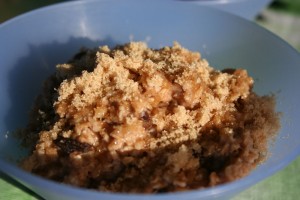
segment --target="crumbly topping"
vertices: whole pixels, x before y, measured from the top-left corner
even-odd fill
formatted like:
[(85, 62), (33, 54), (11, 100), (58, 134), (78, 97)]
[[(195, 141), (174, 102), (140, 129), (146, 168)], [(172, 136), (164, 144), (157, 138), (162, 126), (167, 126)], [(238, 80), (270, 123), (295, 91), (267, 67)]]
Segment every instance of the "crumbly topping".
[[(32, 172), (59, 181), (83, 187), (96, 188), (105, 191), (132, 192), (154, 192), (175, 191), (205, 187), (227, 182), (244, 176), (263, 159), (262, 155), (267, 149), (268, 138), (274, 135), (279, 126), (278, 116), (274, 111), (274, 100), (270, 97), (260, 97), (252, 92), (253, 80), (244, 69), (218, 71), (213, 69), (206, 60), (202, 59), (200, 53), (187, 50), (175, 42), (173, 46), (159, 49), (151, 49), (143, 42), (133, 42), (111, 49), (107, 45), (94, 50), (84, 49), (66, 64), (59, 64), (55, 75), (48, 79), (44, 92), (39, 99), (31, 121), (26, 131), (28, 135), (26, 141), (30, 141), (31, 137), (35, 147), (32, 155), (23, 162), (23, 167)], [(245, 170), (236, 171), (238, 166)]]

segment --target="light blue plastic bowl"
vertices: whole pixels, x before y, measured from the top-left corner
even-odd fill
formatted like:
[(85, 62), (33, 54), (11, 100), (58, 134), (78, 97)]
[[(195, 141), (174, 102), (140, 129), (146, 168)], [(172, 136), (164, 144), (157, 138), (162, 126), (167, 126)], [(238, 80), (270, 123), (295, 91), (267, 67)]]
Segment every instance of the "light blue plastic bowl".
[[(225, 199), (231, 197), (282, 169), (300, 154), (300, 112), (299, 108), (300, 90), (300, 55), (285, 42), (269, 32), (255, 24), (239, 17), (217, 10), (177, 1), (103, 0), (101, 1), (77, 1), (64, 3), (37, 10), (15, 18), (0, 25), (0, 121), (0, 170), (13, 178), (46, 199), (74, 200), (85, 199), (134, 199), (163, 200), (186, 199)], [(266, 94), (275, 93), (277, 97), (277, 110), (283, 112), (282, 121), (282, 127), (274, 145), (270, 147), (271, 155), (267, 161), (246, 177), (237, 181), (212, 188), (184, 192), (150, 195), (116, 194), (81, 189), (46, 180), (23, 171), (19, 168), (16, 160), (27, 154), (19, 145), (19, 141), (11, 132), (26, 125), (28, 113), (35, 97), (39, 93), (43, 80), (55, 70), (55, 64), (65, 62), (82, 46), (91, 47), (107, 44), (111, 46), (128, 42), (132, 40), (147, 40), (150, 47), (157, 48), (167, 45), (172, 45), (173, 41), (179, 41), (184, 47), (201, 52), (203, 57), (209, 60), (212, 66), (220, 69), (228, 67), (239, 67), (246, 68), (251, 76), (255, 79), (255, 91), (260, 94)]]

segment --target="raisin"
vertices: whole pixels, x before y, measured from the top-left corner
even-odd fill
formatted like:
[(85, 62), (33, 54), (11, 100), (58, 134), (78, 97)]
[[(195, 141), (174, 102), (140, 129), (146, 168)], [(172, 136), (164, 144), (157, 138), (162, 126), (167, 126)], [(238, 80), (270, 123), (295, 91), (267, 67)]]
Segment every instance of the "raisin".
[(54, 144), (60, 149), (61, 153), (65, 154), (69, 154), (76, 151), (79, 152), (87, 152), (91, 147), (91, 145), (90, 144), (78, 142), (77, 140), (68, 138), (64, 138), (63, 136), (58, 136), (56, 140), (54, 140)]

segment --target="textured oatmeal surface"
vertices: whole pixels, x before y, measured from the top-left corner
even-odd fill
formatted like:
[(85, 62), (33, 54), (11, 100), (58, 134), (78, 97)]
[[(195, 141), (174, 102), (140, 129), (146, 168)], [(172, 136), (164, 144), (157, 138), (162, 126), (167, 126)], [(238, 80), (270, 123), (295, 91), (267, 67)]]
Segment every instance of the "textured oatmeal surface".
[(244, 69), (228, 69), (221, 71), (215, 70), (196, 52), (192, 52), (175, 43), (172, 47), (164, 47), (160, 49), (151, 49), (143, 42), (133, 42), (111, 49), (106, 46), (95, 49), (84, 49), (66, 64), (58, 64), (56, 73), (46, 81), (43, 92), (38, 98), (28, 126), (23, 132), (24, 142), (32, 147), (32, 154), (22, 162), (22, 167), (31, 172), (53, 180), (81, 187), (117, 192), (155, 193), (177, 191), (208, 187), (232, 181), (245, 176), (266, 158), (268, 142), (276, 133), (279, 128), (279, 118), (275, 110), (275, 101), (273, 96), (257, 96), (252, 90), (253, 80)]

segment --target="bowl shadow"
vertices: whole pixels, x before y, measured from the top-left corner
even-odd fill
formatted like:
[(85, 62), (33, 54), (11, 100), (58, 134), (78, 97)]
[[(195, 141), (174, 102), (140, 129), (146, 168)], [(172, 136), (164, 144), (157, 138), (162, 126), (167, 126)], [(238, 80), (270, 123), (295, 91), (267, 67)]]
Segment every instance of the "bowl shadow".
[(8, 73), (8, 90), (7, 92), (9, 97), (10, 105), (4, 119), (5, 128), (8, 132), (13, 133), (13, 137), (8, 137), (0, 148), (0, 151), (5, 160), (15, 162), (28, 153), (20, 146), (20, 138), (16, 137), (18, 130), (24, 128), (28, 122), (30, 113), (36, 98), (41, 91), (44, 82), (49, 76), (55, 72), (56, 64), (65, 63), (73, 57), (82, 47), (91, 48), (96, 48), (103, 45), (107, 45), (112, 47), (119, 43), (109, 36), (108, 36), (101, 40), (93, 40), (83, 37), (70, 37), (67, 41), (62, 43), (56, 41), (39, 45), (28, 45), (29, 53), (15, 62), (15, 64)]

